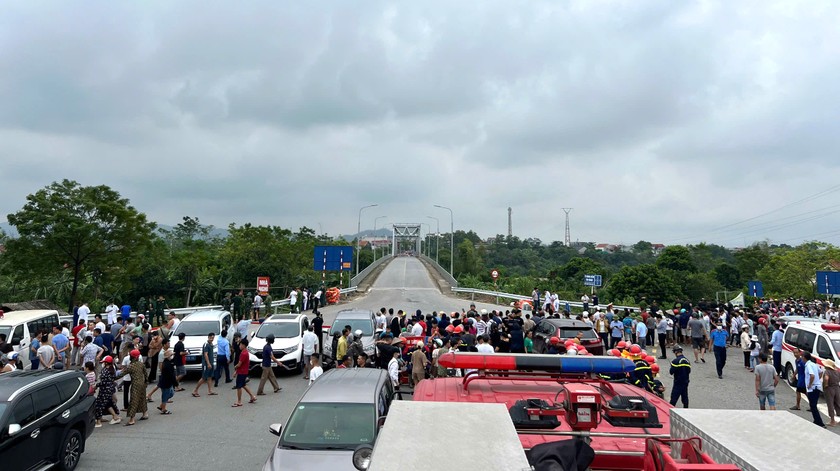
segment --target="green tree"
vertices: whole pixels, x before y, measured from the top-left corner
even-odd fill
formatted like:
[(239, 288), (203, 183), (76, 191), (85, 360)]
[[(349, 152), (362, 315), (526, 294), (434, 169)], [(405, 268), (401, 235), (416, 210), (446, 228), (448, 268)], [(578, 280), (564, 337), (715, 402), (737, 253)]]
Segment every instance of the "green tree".
[(757, 277), (764, 283), (765, 293), (780, 297), (785, 296), (803, 297), (808, 298), (816, 295), (816, 271), (823, 270), (828, 267), (830, 261), (840, 259), (840, 250), (828, 244), (811, 242), (773, 255), (765, 266), (758, 272)]
[(690, 251), (685, 246), (667, 246), (657, 259), (655, 263), (657, 267), (676, 271), (689, 272), (697, 272), (697, 267), (692, 259)]
[(745, 286), (746, 282), (754, 279), (759, 271), (766, 266), (770, 259), (770, 251), (766, 243), (757, 243), (736, 252), (734, 256), (736, 266), (741, 276), (741, 285)]
[(473, 242), (465, 238), (461, 243), (456, 246), (456, 256), (454, 262), (454, 272), (459, 275), (465, 274), (478, 275), (483, 270), (483, 266), (479, 257), (475, 250)]
[(169, 244), (173, 266), (178, 274), (177, 284), (182, 287), (185, 294), (184, 306), (190, 306), (192, 297), (197, 284), (200, 273), (204, 273), (202, 280), (206, 286), (206, 280), (214, 278), (210, 267), (214, 254), (214, 246), (217, 242), (209, 237), (213, 226), (205, 226), (200, 223), (199, 219), (185, 216), (182, 221), (171, 230), (164, 233)]
[(740, 272), (736, 266), (730, 263), (725, 262), (721, 262), (714, 268), (713, 273), (716, 280), (725, 288), (729, 290), (733, 290), (741, 288), (743, 285)]
[(611, 277), (605, 291), (608, 299), (618, 299), (631, 298), (638, 302), (644, 299), (650, 300), (654, 299), (663, 302), (673, 301), (681, 295), (679, 287), (666, 271), (656, 265), (646, 264), (648, 265), (627, 266), (623, 267)]
[(68, 302), (70, 310), (75, 302), (80, 279), (91, 269), (95, 268), (110, 276), (125, 277), (133, 273), (137, 267), (137, 254), (140, 248), (149, 243), (154, 225), (148, 222), (145, 215), (139, 212), (115, 191), (106, 186), (82, 186), (76, 182), (65, 179), (61, 182), (56, 182), (28, 196), (25, 206), (16, 213), (8, 215), (7, 219), (17, 230), (19, 237), (7, 242), (7, 249), (15, 269), (40, 275), (53, 274), (65, 269), (71, 271), (73, 280)]

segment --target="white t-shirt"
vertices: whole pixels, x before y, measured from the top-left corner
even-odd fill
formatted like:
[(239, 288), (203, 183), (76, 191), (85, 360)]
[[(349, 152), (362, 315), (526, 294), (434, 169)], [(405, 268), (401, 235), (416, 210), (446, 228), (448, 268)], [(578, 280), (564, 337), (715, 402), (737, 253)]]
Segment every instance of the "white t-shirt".
[[(42, 344), (42, 346), (38, 349), (38, 353), (40, 357), (42, 357), (44, 362), (48, 363), (52, 361), (55, 357), (55, 348), (51, 345), (46, 345)], [(49, 368), (46, 364), (42, 362), (39, 369), (47, 369)]]
[[(122, 367), (127, 367), (130, 363), (130, 355), (126, 355), (121, 363)], [(130, 383), (131, 379), (130, 375), (126, 374), (122, 376), (124, 382), (126, 382)], [(140, 360), (141, 362), (142, 360), (142, 356)]]
[[(105, 323), (104, 323), (100, 321), (96, 325), (95, 323), (95, 328), (99, 328), (102, 333), (103, 333), (107, 332)], [(93, 331), (88, 334), (93, 335)]]
[(292, 290), (290, 294), (290, 306), (294, 307), (297, 303), (298, 294), (296, 290)]
[(306, 331), (303, 335), (302, 339), (303, 349), (303, 355), (312, 355), (315, 351), (315, 347), (318, 342), (318, 336), (314, 332)]
[(82, 305), (78, 310), (78, 316), (79, 320), (83, 320), (87, 325), (89, 315), (91, 311), (90, 310), (88, 306), (84, 305)]
[[(112, 303), (107, 306), (106, 310), (108, 323), (112, 324), (117, 321), (116, 320), (116, 316), (119, 309), (117, 306)], [(81, 307), (80, 310), (81, 312)]]
[(262, 297), (258, 295), (257, 294), (254, 298), (253, 305), (254, 308), (261, 308), (262, 306)]
[(414, 336), (419, 336), (423, 335), (423, 330), (422, 326), (418, 323), (415, 323), (412, 328), (411, 335)]
[(309, 384), (312, 384), (319, 377), (323, 374), (323, 370), (321, 366), (316, 366), (311, 369), (309, 373)]
[(490, 354), (494, 353), (494, 351), (493, 347), (489, 344), (486, 343), (476, 344), (476, 348), (479, 353), (485, 353)]
[[(805, 381), (807, 392), (811, 392), (815, 389), (822, 390), (822, 375), (823, 373), (821, 367), (813, 361), (807, 361), (805, 368)], [(813, 384), (811, 384), (810, 375), (814, 375), (814, 379)]]
[(376, 328), (379, 330), (385, 330), (386, 326), (386, 316), (380, 313), (376, 318)]
[(171, 331), (173, 331), (177, 328), (181, 321), (181, 320), (176, 317), (173, 320), (173, 325), (172, 323)]

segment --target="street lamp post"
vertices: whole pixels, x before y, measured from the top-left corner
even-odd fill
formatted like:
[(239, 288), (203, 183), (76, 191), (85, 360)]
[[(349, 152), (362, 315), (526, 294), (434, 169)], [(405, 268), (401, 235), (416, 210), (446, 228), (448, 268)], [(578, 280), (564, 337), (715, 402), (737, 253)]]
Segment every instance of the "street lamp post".
[(432, 219), (436, 220), (437, 224), (437, 230), (435, 239), (436, 241), (436, 255), (435, 260), (439, 265), (438, 253), (439, 255), (439, 233), (440, 229), (439, 222), (439, 218), (437, 218), (432, 216), (428, 216), (426, 217)]
[[(375, 218), (374, 227), (374, 237), (376, 237), (377, 224), (379, 219), (387, 218), (387, 216), (380, 216)], [(372, 245), (373, 251), (373, 260), (375, 263), (376, 259), (376, 247), (373, 243)]]
[[(426, 239), (425, 247), (426, 253), (423, 255), (430, 256), (429, 241), (430, 225), (426, 223), (421, 223), (420, 222), (421, 226), (425, 226), (427, 227), (427, 231), (425, 239)], [(423, 253), (421, 250), (421, 254)]]
[(359, 273), (359, 259), (361, 232), (361, 214), (363, 210), (369, 208), (378, 206), (378, 204), (374, 204), (361, 207), (359, 211), (357, 230), (357, 239), (356, 262), (356, 275), (360, 274)]
[(454, 277), (454, 229), (454, 218), (453, 214), (452, 209), (444, 206), (438, 205), (434, 205), (434, 207), (448, 210), (450, 213), (450, 275)]

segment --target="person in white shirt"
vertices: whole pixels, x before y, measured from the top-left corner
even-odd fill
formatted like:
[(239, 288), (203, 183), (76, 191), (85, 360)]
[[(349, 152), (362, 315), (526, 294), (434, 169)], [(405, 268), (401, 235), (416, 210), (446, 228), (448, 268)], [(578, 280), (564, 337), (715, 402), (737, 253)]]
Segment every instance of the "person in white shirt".
[(478, 336), (477, 341), (476, 350), (480, 353), (491, 354), (495, 353), (493, 348), (491, 344), (486, 343), (486, 336)]
[(293, 288), (289, 295), (291, 312), (296, 314), (297, 310), (297, 304), (298, 294), (297, 289)]
[(414, 336), (422, 336), (423, 334), (423, 330), (422, 326), (419, 322), (415, 322), (411, 330), (411, 335)]
[(400, 368), (398, 359), (401, 353), (399, 349), (395, 349), (393, 353), (392, 359), (389, 361), (387, 369), (391, 380), (394, 387), (399, 387), (399, 372)]
[(315, 381), (323, 374), (323, 370), (320, 365), (320, 361), (317, 354), (311, 357), (311, 368), (309, 368), (309, 384), (311, 384)]
[(547, 289), (544, 294), (544, 300), (543, 309), (547, 311), (549, 310), (549, 309), (552, 305), (552, 294)]
[(307, 330), (303, 335), (301, 340), (303, 349), (304, 364), (306, 365), (304, 373), (304, 379), (309, 379), (309, 374), (311, 367), (312, 369), (311, 359), (317, 348), (319, 341), (318, 336), (314, 332), (314, 326), (310, 325)]
[(262, 297), (258, 294), (256, 294), (253, 301), (253, 306), (252, 306), (254, 318), (259, 320), (260, 311), (262, 307), (263, 301)]
[(83, 321), (84, 321), (84, 325), (87, 325), (89, 316), (91, 312), (89, 306), (88, 308), (88, 303), (84, 302), (77, 312), (78, 314), (78, 320)]
[(386, 316), (384, 313), (380, 312), (376, 317), (376, 330), (379, 331), (385, 331), (387, 326), (387, 321)]
[(248, 331), (248, 327), (252, 322), (248, 319), (244, 318), (236, 324), (236, 330), (240, 335), (242, 339), (247, 338)]
[(560, 310), (560, 301), (558, 296), (556, 293), (551, 296), (554, 312), (559, 312)]
[(304, 312), (308, 309), (309, 299), (309, 292), (308, 288), (304, 288), (302, 291), (301, 299), (302, 305), (302, 312)]
[(816, 363), (810, 352), (804, 352), (803, 356), (806, 361), (805, 372), (805, 379), (807, 395), (811, 412), (813, 417), (813, 423), (821, 427), (826, 428), (817, 406), (822, 391), (822, 379), (824, 372), (821, 366)]
[(112, 324), (116, 322), (117, 312), (118, 314), (119, 309), (112, 301), (106, 308), (107, 319), (108, 325)]
[[(106, 325), (101, 319), (94, 325), (94, 328), (98, 328), (101, 332), (105, 332), (107, 330)], [(92, 335), (93, 334), (92, 329), (89, 329), (88, 335)], [(116, 321), (116, 317), (114, 320)]]

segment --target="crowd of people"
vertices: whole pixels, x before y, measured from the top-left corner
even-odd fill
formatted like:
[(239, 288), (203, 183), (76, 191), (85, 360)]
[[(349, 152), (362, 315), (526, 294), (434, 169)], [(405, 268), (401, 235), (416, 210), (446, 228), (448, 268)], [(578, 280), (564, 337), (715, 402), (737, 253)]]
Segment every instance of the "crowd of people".
[[(755, 391), (761, 409), (775, 409), (775, 389), (781, 373), (781, 351), (786, 315), (802, 315), (836, 323), (838, 314), (833, 304), (818, 302), (763, 300), (748, 308), (725, 305), (680, 303), (665, 311), (655, 303), (635, 309), (598, 306), (596, 297), (586, 297), (586, 309), (578, 313), (555, 309), (551, 296), (539, 310), (477, 310), (474, 304), (460, 312), (435, 311), (427, 314), (382, 308), (376, 315), (376, 361), (372, 361), (362, 346), (362, 333), (345, 326), (333, 339), (322, 339), (320, 332), (323, 321), (318, 310), (310, 328), (303, 336), (304, 380), (316, 381), (327, 363), (340, 368), (386, 368), (395, 386), (415, 384), (427, 378), (458, 376), (465, 372), (440, 366), (436, 360), (451, 350), (491, 353), (536, 353), (572, 355), (592, 355), (581, 342), (582, 335), (564, 340), (554, 336), (543, 338), (535, 350), (535, 328), (545, 319), (572, 318), (591, 327), (603, 341), (605, 354), (633, 360), (635, 369), (628, 375), (602, 377), (611, 381), (624, 381), (664, 397), (665, 388), (659, 380), (660, 367), (646, 349), (658, 345), (659, 359), (667, 359), (668, 348), (675, 354), (667, 369), (673, 380), (670, 402), (688, 407), (688, 390), (692, 361), (684, 355), (684, 345), (692, 350), (694, 363), (705, 363), (706, 352), (713, 352), (718, 379), (723, 377), (729, 347), (743, 350), (744, 368), (755, 374)], [(75, 327), (56, 325), (50, 331), (36, 332), (27, 352), (32, 369), (83, 369), (96, 396), (96, 427), (101, 426), (103, 417), (111, 416), (110, 424), (122, 423), (124, 411), (127, 426), (149, 417), (147, 403), (153, 402), (153, 394), (160, 390), (159, 414), (170, 415), (173, 394), (184, 389), (180, 384), (186, 374), (183, 338), (169, 338), (180, 321), (172, 311), (153, 328), (146, 315), (107, 310), (105, 321), (100, 313), (89, 319), (90, 313), (81, 305)], [(226, 383), (235, 382), (236, 398), (232, 406), (241, 408), (243, 390), (251, 403), (255, 403), (269, 382), (276, 394), (280, 389), (272, 368), (284, 365), (273, 355), (271, 335), (267, 338), (260, 365), (263, 372), (255, 395), (248, 386), (251, 363), (247, 332), (239, 331), (239, 324), (249, 325), (250, 319), (242, 314), (231, 343), (224, 331), (217, 341), (210, 334), (202, 350), (202, 377), (191, 393), (200, 398), (200, 387), (206, 384), (208, 395), (213, 395), (223, 376)], [(807, 397), (816, 424), (823, 425), (816, 406), (823, 391), (829, 406), (830, 426), (838, 424), (835, 413), (840, 414), (840, 373), (830, 359), (819, 365), (809, 352), (796, 352), (797, 402), (791, 409), (799, 409), (802, 395)], [(0, 373), (12, 370), (19, 364), (11, 347), (0, 334)], [(324, 358), (322, 340), (333, 341), (332, 356)], [(296, 305), (298, 309), (312, 308), (308, 300)], [(262, 305), (257, 300), (251, 307), (256, 310)], [(234, 378), (230, 377), (229, 365), (234, 368)], [(117, 397), (122, 390), (122, 409)]]

